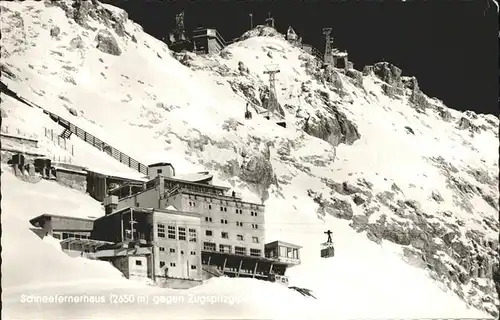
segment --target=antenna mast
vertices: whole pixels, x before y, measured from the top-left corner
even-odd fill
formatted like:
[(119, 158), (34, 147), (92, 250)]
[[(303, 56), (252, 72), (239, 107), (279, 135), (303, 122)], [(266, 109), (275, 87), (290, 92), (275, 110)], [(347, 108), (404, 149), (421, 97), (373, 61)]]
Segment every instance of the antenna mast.
[(327, 64), (333, 64), (332, 47), (333, 40), (330, 35), (332, 30), (332, 28), (323, 28), (322, 30), (325, 37), (325, 42), (324, 59), (324, 63)]

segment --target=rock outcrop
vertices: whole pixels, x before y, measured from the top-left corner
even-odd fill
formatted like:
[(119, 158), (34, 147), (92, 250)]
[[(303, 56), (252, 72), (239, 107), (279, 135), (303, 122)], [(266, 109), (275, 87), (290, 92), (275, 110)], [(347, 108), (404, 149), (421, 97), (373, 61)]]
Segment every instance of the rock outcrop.
[(318, 112), (312, 117), (306, 120), (303, 129), (306, 133), (321, 139), (329, 143), (334, 146), (336, 146), (342, 143), (350, 145), (360, 138), (360, 135), (355, 124), (349, 120), (348, 120), (346, 116), (335, 108), (332, 108), (332, 114), (328, 115), (325, 115)]
[(105, 53), (117, 56), (121, 55), (121, 50), (116, 40), (113, 36), (108, 30), (104, 29), (102, 29), (97, 34), (95, 39), (97, 42), (96, 48)]

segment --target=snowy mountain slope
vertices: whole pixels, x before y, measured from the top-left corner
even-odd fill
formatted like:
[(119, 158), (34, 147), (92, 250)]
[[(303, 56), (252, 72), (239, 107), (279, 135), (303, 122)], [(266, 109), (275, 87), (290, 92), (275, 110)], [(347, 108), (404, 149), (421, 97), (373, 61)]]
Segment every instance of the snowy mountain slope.
[[(318, 244), (324, 241), (322, 231), (329, 227), (334, 231), (347, 223), (359, 232), (360, 241), (382, 243), (384, 252), (398, 252), (411, 263), (428, 270), (433, 278), (445, 283), (467, 301), (495, 315), (498, 302), (491, 277), (498, 260), (495, 253), (498, 247), (498, 117), (457, 112), (422, 94), (411, 80), (403, 77), (393, 66), (377, 65), (362, 73), (351, 70), (344, 75), (337, 70), (322, 71), (314, 58), (292, 46), (272, 30), (257, 28), (216, 56), (201, 57), (191, 54), (174, 54), (161, 42), (147, 35), (119, 9), (84, 2), (73, 7), (62, 0), (57, 6), (40, 3), (2, 3), (2, 71), (2, 81), (19, 94), (66, 118), (105, 141), (143, 162), (169, 160), (181, 174), (197, 170), (214, 170), (220, 180), (241, 190), (246, 198), (265, 200), (268, 241), (278, 238), (303, 245), (304, 266), (336, 262), (317, 262)], [(288, 126), (285, 130), (257, 115), (255, 110), (264, 111), (261, 95), (266, 92), (267, 76), (262, 73), (268, 64), (277, 64), (281, 71), (277, 77), (278, 100), (285, 111)], [(3, 121), (15, 125), (22, 119), (32, 119), (25, 128), (28, 133), (43, 130), (38, 122), (44, 116), (37, 110), (2, 104)], [(250, 121), (243, 118), (246, 101), (251, 101), (254, 115)], [(363, 250), (352, 251), (347, 244), (339, 254), (364, 256)], [(297, 270), (297, 282), (307, 283), (311, 273)], [(333, 286), (338, 279), (334, 275), (319, 273)], [(96, 162), (82, 156), (82, 165), (93, 166)], [(396, 243), (398, 250), (386, 246), (382, 240)], [(339, 242), (347, 230), (334, 237)], [(72, 107), (78, 116), (73, 116), (67, 109)], [(405, 289), (412, 292), (410, 283)]]

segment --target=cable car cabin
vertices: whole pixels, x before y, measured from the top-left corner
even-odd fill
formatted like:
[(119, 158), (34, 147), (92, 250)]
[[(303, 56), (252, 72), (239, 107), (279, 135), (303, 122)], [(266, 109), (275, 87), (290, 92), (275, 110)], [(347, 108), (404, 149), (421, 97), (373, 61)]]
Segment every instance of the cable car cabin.
[(289, 283), (289, 281), (288, 276), (275, 274), (270, 274), (269, 277), (269, 281), (272, 282), (280, 283), (281, 284), (288, 287)]
[(329, 243), (324, 243), (326, 244), (322, 244), (321, 255), (322, 258), (327, 258), (334, 257), (334, 248), (333, 244)]
[(276, 122), (277, 125), (282, 127), (285, 128), (286, 128), (286, 122), (284, 121), (283, 121)]

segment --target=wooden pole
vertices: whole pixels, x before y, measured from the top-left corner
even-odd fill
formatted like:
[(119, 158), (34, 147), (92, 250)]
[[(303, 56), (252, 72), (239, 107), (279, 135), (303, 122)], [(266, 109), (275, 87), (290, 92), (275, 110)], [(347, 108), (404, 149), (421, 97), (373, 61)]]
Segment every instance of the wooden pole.
[(240, 262), (238, 269), (237, 276), (238, 278), (240, 274), (243, 261), (243, 259), (241, 259)]
[(255, 278), (257, 268), (258, 264), (258, 260), (256, 260), (256, 261), (253, 273), (253, 278)]
[(131, 232), (132, 242), (134, 239), (134, 227), (133, 214), (133, 210), (131, 207), (130, 220), (131, 228)]
[(224, 262), (222, 268), (222, 272), (224, 275), (225, 268), (227, 261), (227, 256), (224, 260)]

